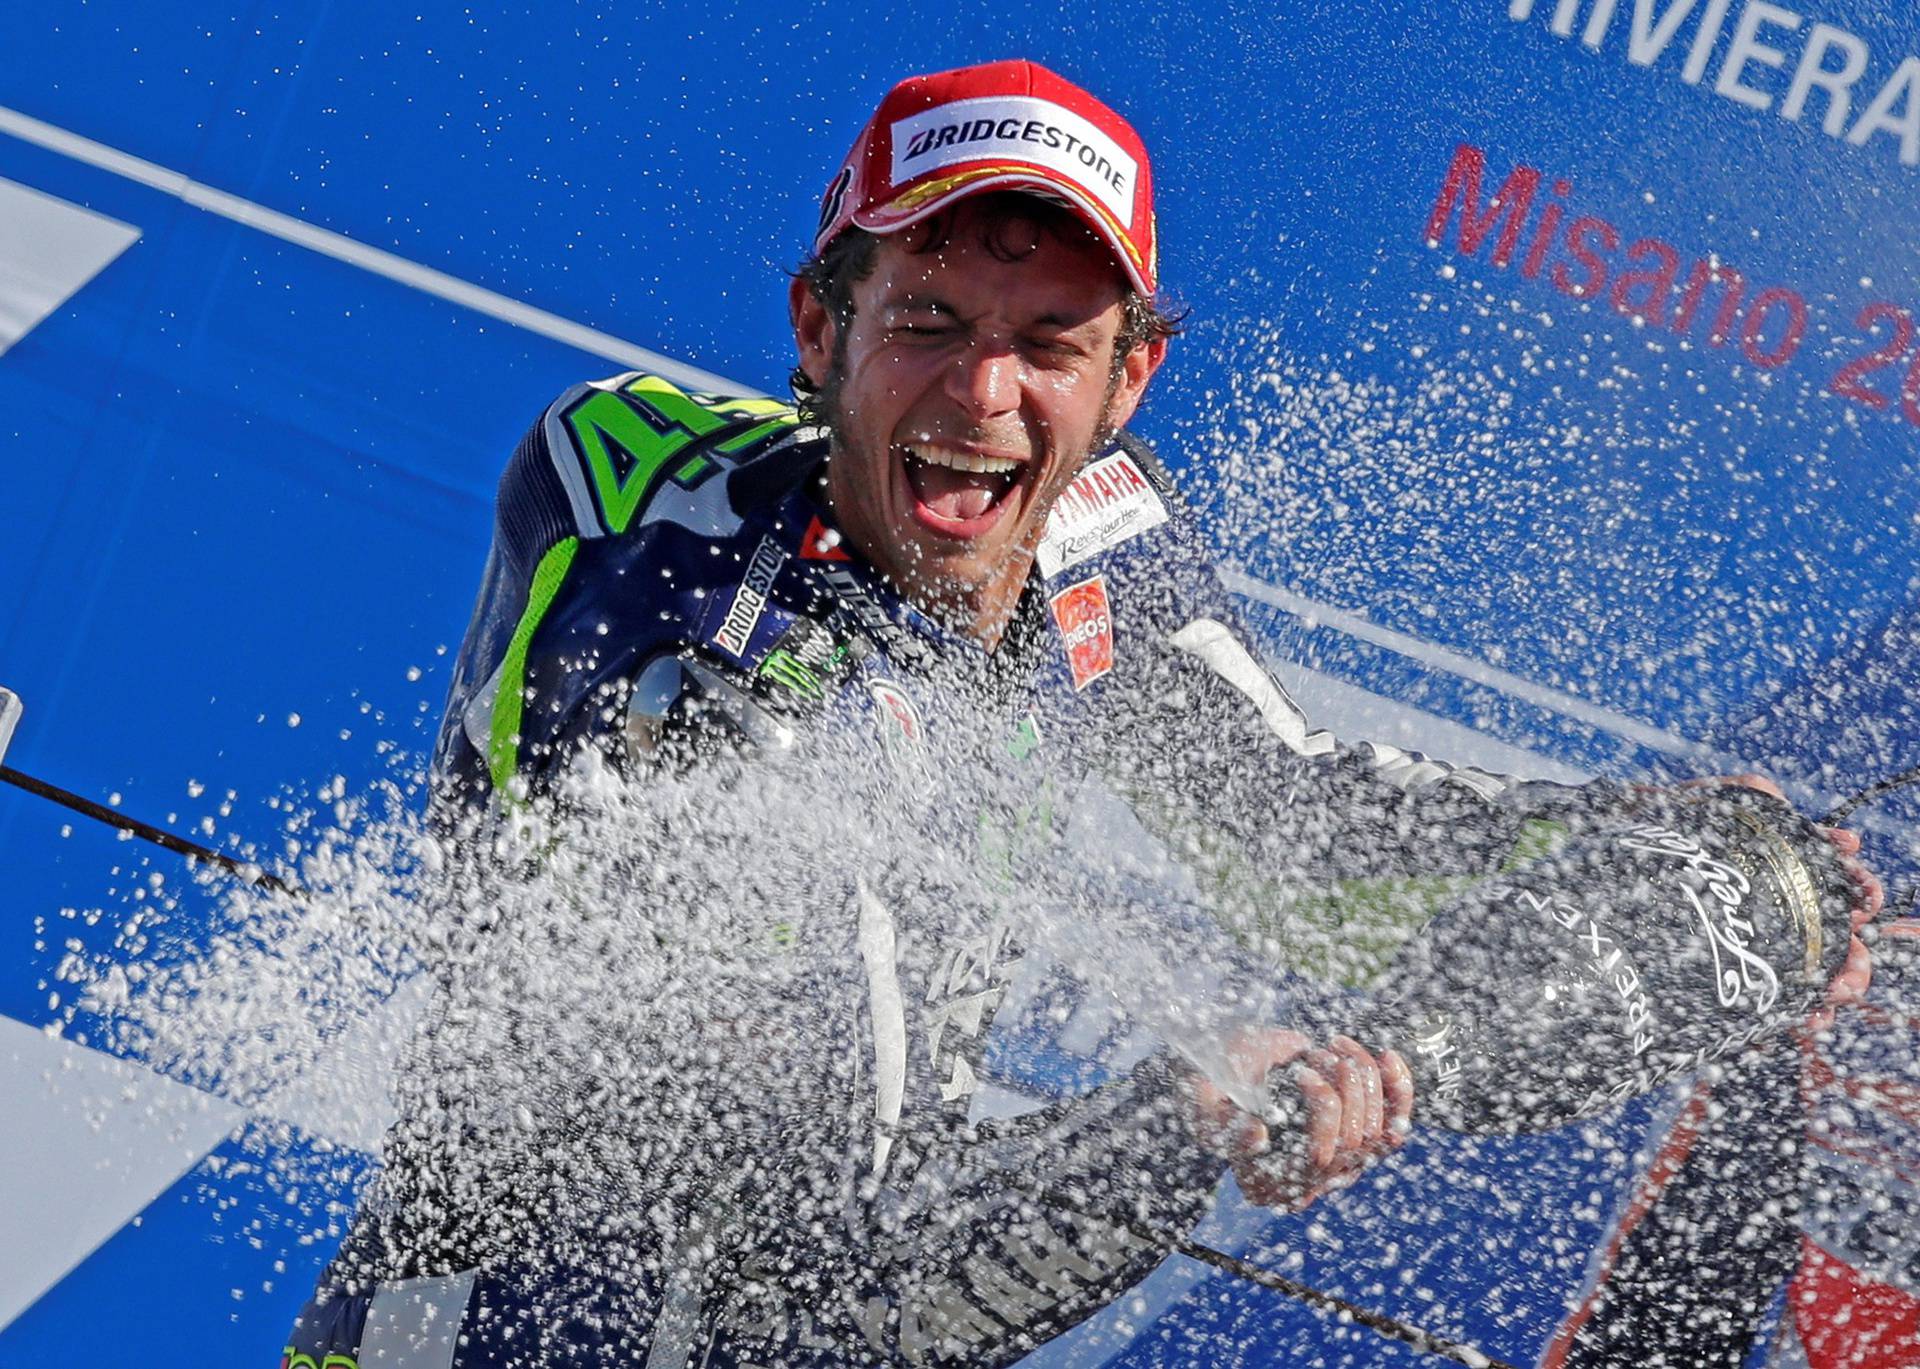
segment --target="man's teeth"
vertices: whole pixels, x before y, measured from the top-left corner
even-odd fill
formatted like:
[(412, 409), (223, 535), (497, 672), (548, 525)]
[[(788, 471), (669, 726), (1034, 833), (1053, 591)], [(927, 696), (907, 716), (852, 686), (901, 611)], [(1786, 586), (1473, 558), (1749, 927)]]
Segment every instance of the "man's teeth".
[(1006, 474), (1018, 470), (1022, 463), (1016, 459), (977, 455), (927, 443), (906, 443), (906, 451), (921, 462), (969, 472), (991, 474)]

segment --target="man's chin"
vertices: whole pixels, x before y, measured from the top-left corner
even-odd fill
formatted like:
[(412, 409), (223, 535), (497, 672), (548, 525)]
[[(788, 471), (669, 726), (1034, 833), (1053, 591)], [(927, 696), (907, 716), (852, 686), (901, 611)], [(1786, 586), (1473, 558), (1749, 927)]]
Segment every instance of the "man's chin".
[(922, 534), (897, 549), (901, 571), (899, 587), (916, 600), (927, 598), (953, 602), (969, 601), (991, 587), (1002, 576), (1012, 549), (995, 538), (993, 547), (981, 541), (965, 541)]

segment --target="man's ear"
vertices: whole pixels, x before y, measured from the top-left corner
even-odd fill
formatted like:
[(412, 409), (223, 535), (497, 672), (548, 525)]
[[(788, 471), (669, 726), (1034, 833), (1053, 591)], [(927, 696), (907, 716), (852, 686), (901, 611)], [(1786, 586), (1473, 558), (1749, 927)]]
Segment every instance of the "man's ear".
[(800, 367), (816, 387), (824, 384), (831, 371), (836, 328), (832, 314), (818, 298), (804, 278), (797, 276), (790, 282), (789, 307)]
[(1164, 361), (1167, 350), (1167, 338), (1156, 338), (1135, 345), (1122, 361), (1120, 377), (1109, 405), (1108, 422), (1114, 430), (1123, 427), (1135, 412), (1153, 375)]

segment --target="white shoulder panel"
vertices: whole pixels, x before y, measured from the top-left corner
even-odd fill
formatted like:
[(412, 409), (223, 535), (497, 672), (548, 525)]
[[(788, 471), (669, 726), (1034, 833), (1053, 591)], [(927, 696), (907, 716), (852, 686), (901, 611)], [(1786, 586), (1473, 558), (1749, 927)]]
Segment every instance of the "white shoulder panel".
[(1384, 743), (1366, 742), (1365, 747), (1374, 770), (1383, 780), (1401, 789), (1411, 791), (1439, 782), (1447, 782), (1466, 788), (1483, 799), (1493, 801), (1518, 781), (1472, 767), (1456, 767)]
[(1294, 753), (1305, 756), (1328, 754), (1336, 747), (1330, 732), (1309, 732), (1306, 714), (1229, 628), (1216, 620), (1203, 618), (1194, 620), (1169, 638), (1173, 645), (1196, 657), (1249, 699), (1278, 738)]

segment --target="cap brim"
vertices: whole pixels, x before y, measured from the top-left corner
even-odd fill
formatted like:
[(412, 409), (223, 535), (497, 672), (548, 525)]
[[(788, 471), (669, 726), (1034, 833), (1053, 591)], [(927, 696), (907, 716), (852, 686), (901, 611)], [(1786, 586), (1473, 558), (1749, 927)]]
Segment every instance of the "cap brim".
[(850, 223), (875, 234), (888, 234), (905, 229), (966, 198), (993, 191), (1026, 190), (1063, 204), (1108, 245), (1131, 284), (1143, 294), (1152, 296), (1156, 286), (1144, 263), (1138, 260), (1130, 234), (1113, 218), (1111, 211), (1069, 179), (1045, 167), (1000, 161), (988, 164), (962, 165), (935, 179), (907, 189), (887, 204), (855, 211)]

